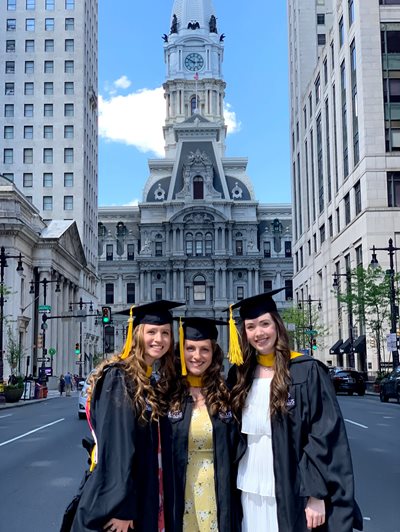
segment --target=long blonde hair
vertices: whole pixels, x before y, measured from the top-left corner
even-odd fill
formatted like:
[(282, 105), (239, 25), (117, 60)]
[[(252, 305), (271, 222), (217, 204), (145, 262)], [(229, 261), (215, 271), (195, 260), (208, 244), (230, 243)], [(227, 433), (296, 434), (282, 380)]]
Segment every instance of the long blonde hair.
[(101, 363), (92, 374), (90, 380), (90, 390), (93, 390), (95, 384), (102, 376), (106, 368), (112, 365), (118, 365), (125, 373), (125, 389), (128, 396), (131, 401), (133, 410), (138, 417), (141, 423), (146, 423), (147, 419), (146, 412), (149, 405), (151, 408), (151, 420), (158, 420), (160, 415), (167, 411), (168, 403), (168, 398), (170, 383), (174, 381), (175, 376), (174, 359), (174, 345), (172, 327), (171, 328), (171, 343), (169, 349), (161, 359), (158, 372), (159, 378), (155, 386), (150, 383), (149, 379), (146, 375), (147, 367), (145, 360), (144, 324), (140, 324), (133, 330), (132, 337), (132, 347), (128, 356), (123, 360), (118, 355)]

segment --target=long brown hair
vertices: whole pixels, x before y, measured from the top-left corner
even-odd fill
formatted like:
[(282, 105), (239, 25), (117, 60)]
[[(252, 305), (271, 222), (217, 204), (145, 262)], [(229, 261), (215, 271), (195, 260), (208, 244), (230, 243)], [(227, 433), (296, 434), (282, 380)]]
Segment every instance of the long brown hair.
[[(270, 413), (271, 417), (285, 413), (287, 409), (288, 389), (290, 382), (289, 364), (290, 358), (289, 338), (284, 324), (280, 315), (276, 312), (270, 312), (270, 315), (276, 327), (277, 338), (275, 348), (274, 376), (271, 383), (270, 400)], [(253, 381), (255, 371), (257, 364), (257, 351), (252, 347), (248, 341), (244, 322), (243, 324), (241, 338), (244, 364), (236, 368), (237, 381), (231, 391), (232, 403), (232, 409), (235, 414), (240, 416)]]
[(150, 383), (149, 379), (146, 375), (147, 367), (145, 360), (144, 324), (139, 324), (133, 331), (132, 347), (129, 356), (122, 360), (119, 354), (101, 363), (92, 374), (90, 380), (90, 389), (93, 390), (95, 384), (101, 377), (104, 373), (105, 369), (111, 365), (118, 365), (125, 373), (125, 377), (126, 393), (131, 401), (133, 410), (138, 417), (141, 424), (147, 421), (146, 411), (149, 404), (151, 408), (151, 420), (158, 420), (159, 416), (167, 411), (170, 384), (175, 378), (174, 358), (172, 325), (171, 328), (171, 343), (169, 349), (161, 359), (158, 372), (160, 377), (155, 386)]
[[(229, 402), (229, 392), (221, 372), (224, 356), (222, 349), (216, 341), (211, 340), (213, 354), (211, 363), (203, 375), (203, 386), (202, 388), (206, 404), (211, 414), (214, 415), (221, 411), (226, 413), (230, 409)], [(171, 398), (170, 406), (170, 410), (175, 411), (181, 410), (184, 401), (189, 394), (190, 385), (186, 378), (177, 376), (176, 386)], [(180, 376), (180, 362), (177, 362), (177, 372)], [(175, 360), (179, 361), (179, 355), (177, 355)]]

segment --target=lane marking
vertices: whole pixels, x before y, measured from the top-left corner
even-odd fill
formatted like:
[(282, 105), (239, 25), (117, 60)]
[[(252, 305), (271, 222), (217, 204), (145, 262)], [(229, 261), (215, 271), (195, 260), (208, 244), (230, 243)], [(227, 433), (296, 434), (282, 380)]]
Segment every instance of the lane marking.
[(0, 416), (0, 419), (10, 417), (13, 415), (11, 414), (8, 414)]
[(345, 421), (351, 424), (353, 424), (362, 428), (368, 429), (368, 427), (364, 425), (353, 421), (345, 418)]
[(0, 442), (0, 447), (1, 447), (8, 444), (20, 439), (24, 437), (39, 431), (45, 428), (49, 427), (58, 423), (65, 420), (65, 418), (61, 418), (61, 419), (55, 421), (28, 432), (14, 438), (1, 443)]

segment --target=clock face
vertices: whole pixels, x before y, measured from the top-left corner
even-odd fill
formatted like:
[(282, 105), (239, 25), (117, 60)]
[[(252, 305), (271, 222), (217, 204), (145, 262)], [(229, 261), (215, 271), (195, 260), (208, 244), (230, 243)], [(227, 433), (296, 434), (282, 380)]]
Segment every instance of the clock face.
[(189, 54), (185, 57), (184, 64), (187, 70), (194, 71), (198, 71), (202, 69), (204, 65), (204, 61), (203, 57), (199, 54), (194, 52)]

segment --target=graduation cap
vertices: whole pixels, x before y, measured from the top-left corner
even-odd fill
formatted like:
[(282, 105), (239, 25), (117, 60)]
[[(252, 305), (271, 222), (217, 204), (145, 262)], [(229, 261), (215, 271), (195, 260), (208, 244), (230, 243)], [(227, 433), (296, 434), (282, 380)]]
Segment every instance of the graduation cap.
[(180, 322), (179, 331), (179, 344), (182, 375), (187, 375), (186, 366), (184, 356), (184, 340), (200, 341), (203, 340), (216, 340), (218, 336), (218, 331), (216, 325), (227, 325), (227, 321), (203, 317), (181, 317), (183, 318), (178, 318)]
[(177, 307), (185, 305), (185, 303), (176, 302), (167, 300), (160, 300), (153, 302), (131, 307), (115, 314), (124, 315), (129, 315), (127, 337), (126, 342), (121, 357), (123, 359), (130, 355), (132, 344), (132, 333), (134, 328), (140, 324), (161, 325), (172, 323), (173, 318), (170, 310)]

